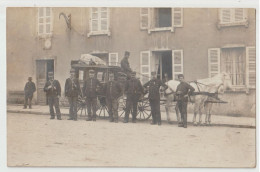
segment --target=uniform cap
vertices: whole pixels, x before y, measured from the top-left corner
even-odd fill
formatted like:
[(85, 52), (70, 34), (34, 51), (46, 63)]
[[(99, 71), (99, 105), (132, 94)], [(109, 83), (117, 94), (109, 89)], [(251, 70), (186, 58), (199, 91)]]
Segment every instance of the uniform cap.
[(70, 68), (70, 73), (74, 73), (75, 71), (75, 69), (73, 67), (71, 70)]
[(130, 74), (132, 75), (136, 75), (136, 72), (134, 71)]
[(28, 77), (28, 80), (32, 80), (32, 77)]
[(130, 52), (126, 51), (125, 50), (125, 55), (130, 55)]
[(184, 75), (183, 74), (179, 74), (178, 77), (178, 78), (183, 77), (184, 79)]
[(53, 76), (53, 72), (48, 72), (48, 76)]
[(89, 73), (94, 73), (94, 70), (91, 69), (90, 71), (89, 69)]
[(157, 72), (153, 71), (151, 73), (152, 77), (154, 75), (156, 75), (156, 73)]

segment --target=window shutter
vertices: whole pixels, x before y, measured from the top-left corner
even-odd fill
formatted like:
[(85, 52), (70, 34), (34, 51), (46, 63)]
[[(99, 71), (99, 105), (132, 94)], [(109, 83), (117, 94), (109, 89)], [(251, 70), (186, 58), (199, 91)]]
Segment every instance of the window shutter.
[(104, 7), (100, 8), (100, 30), (103, 31), (107, 31), (108, 29), (108, 8)]
[(208, 49), (208, 67), (209, 77), (211, 77), (215, 76), (215, 75), (220, 73), (220, 49), (218, 48), (210, 48), (212, 49)]
[(172, 73), (173, 79), (177, 79), (178, 78), (178, 74), (183, 74), (183, 50), (172, 50), (172, 68), (173, 66)]
[(148, 8), (140, 8), (140, 29), (148, 29), (149, 25), (149, 21), (150, 9)]
[(149, 81), (150, 77), (150, 51), (142, 51), (140, 54), (140, 65), (141, 63), (140, 67), (141, 79), (142, 84), (144, 84)]
[(45, 8), (42, 7), (38, 8), (38, 33), (39, 35), (44, 33), (44, 26), (45, 22), (44, 15), (44, 9)]
[(243, 21), (244, 19), (244, 12), (243, 8), (238, 8), (234, 9), (234, 18), (235, 22)]
[(231, 21), (231, 9), (225, 8), (224, 9), (220, 9), (221, 16), (220, 14), (221, 18), (221, 23), (230, 23)]
[(52, 31), (51, 26), (51, 22), (52, 24), (51, 19), (51, 8), (50, 7), (46, 7), (45, 10), (45, 25), (46, 23), (45, 27), (46, 25), (45, 33), (47, 34), (51, 34), (51, 29)]
[(172, 8), (172, 26), (175, 27), (183, 27), (183, 8)]
[(251, 88), (255, 88), (256, 84), (256, 51), (255, 47), (247, 47), (246, 50), (246, 69), (247, 87)]
[(91, 8), (91, 25), (90, 23), (91, 29), (89, 30), (94, 31), (98, 31), (98, 23), (99, 19), (98, 21), (99, 17), (99, 12), (98, 14), (99, 9), (97, 8)]
[(118, 66), (119, 65), (118, 62), (118, 53), (109, 53), (109, 66)]

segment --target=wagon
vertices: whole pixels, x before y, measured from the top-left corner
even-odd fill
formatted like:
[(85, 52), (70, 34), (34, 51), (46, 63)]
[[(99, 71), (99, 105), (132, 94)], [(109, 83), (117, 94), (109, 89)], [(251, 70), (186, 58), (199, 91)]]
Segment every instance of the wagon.
[[(89, 70), (93, 69), (95, 72), (95, 78), (99, 80), (102, 85), (104, 85), (109, 79), (109, 73), (113, 73), (115, 77), (115, 81), (116, 79), (120, 84), (123, 90), (126, 82), (126, 76), (122, 71), (121, 67), (115, 65), (95, 64), (82, 63), (82, 61), (78, 60), (74, 61), (71, 61), (71, 67), (75, 69), (76, 73), (76, 77), (79, 79), (81, 87), (82, 88), (85, 80), (89, 77), (88, 72), (89, 74)], [(137, 119), (144, 120), (148, 120), (151, 116), (151, 111), (147, 95), (144, 96), (144, 97), (139, 100), (137, 110)], [(97, 91), (98, 96), (97, 103), (97, 116), (102, 117), (108, 117), (108, 109), (106, 105), (106, 99), (102, 90), (101, 89)], [(86, 101), (82, 96), (79, 96), (77, 101), (78, 107), (77, 111), (80, 116), (87, 116), (87, 112)], [(119, 100), (119, 104), (118, 113), (119, 117), (124, 117), (124, 116), (126, 109), (126, 97), (123, 92)]]

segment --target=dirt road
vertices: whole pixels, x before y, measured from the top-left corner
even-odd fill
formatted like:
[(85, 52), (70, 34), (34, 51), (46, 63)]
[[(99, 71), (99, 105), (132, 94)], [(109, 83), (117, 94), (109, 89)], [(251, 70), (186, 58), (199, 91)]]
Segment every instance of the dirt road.
[(122, 123), (110, 123), (106, 120), (98, 120), (95, 122), (88, 122), (82, 119), (75, 121), (69, 121), (65, 119), (61, 121), (55, 120), (50, 120), (49, 116), (43, 115), (24, 114), (8, 113), (7, 124), (8, 140), (8, 156), (7, 158), (9, 166), (104, 166), (108, 167), (112, 166), (135, 167), (255, 167), (255, 129), (219, 127), (200, 127), (190, 126), (186, 129), (177, 127), (176, 125), (163, 124), (162, 126), (151, 126), (148, 122), (130, 123), (126, 124)]

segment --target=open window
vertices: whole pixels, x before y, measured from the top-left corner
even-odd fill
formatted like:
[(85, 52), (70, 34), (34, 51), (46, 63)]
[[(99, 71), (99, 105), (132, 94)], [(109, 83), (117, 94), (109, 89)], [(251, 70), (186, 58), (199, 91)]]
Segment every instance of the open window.
[(41, 37), (50, 37), (52, 35), (53, 27), (53, 21), (52, 12), (52, 8), (48, 7), (39, 7), (38, 10), (38, 29), (37, 27), (38, 32), (38, 36)]

